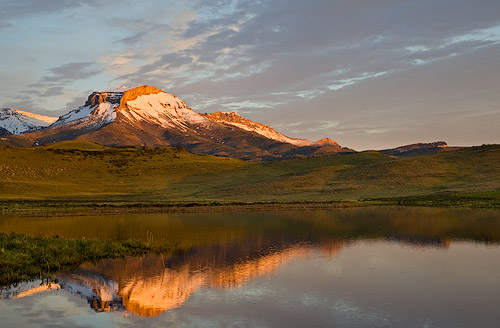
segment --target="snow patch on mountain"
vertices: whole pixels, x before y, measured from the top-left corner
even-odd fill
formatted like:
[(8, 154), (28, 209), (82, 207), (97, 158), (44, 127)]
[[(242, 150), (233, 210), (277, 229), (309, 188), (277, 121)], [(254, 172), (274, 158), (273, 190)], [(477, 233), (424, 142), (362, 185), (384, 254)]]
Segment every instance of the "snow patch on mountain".
[(17, 109), (9, 108), (2, 108), (0, 111), (0, 126), (15, 135), (21, 134), (27, 132), (33, 131), (48, 126), (58, 119), (56, 117), (52, 117), (40, 115), (23, 111)]
[(127, 108), (120, 111), (122, 114), (130, 120), (141, 120), (156, 123), (166, 128), (169, 127), (178, 127), (185, 130), (187, 127), (186, 123), (193, 124), (207, 123), (206, 119), (186, 106), (184, 102), (175, 96), (167, 93), (162, 92), (160, 93), (140, 96), (133, 100), (127, 102)]
[(69, 113), (62, 116), (53, 124), (54, 127), (63, 125), (68, 123), (73, 122), (72, 124), (80, 124), (100, 126), (107, 124), (111, 122), (116, 118), (116, 114), (115, 110), (118, 104), (113, 104), (108, 102), (104, 102), (92, 107), (88, 106), (83, 106), (69, 112)]

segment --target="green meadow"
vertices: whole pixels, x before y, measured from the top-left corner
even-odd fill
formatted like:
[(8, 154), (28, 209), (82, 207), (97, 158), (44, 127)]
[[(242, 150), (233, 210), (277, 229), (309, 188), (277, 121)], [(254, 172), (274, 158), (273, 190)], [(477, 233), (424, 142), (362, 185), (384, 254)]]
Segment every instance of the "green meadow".
[(57, 209), (81, 207), (118, 207), (179, 206), (230, 204), (343, 203), (356, 205), (371, 204), (432, 205), (500, 208), (500, 145), (486, 145), (415, 157), (397, 158), (374, 152), (351, 153), (309, 158), (268, 162), (247, 162), (235, 159), (194, 154), (181, 148), (159, 147), (137, 148), (112, 148), (84, 142), (61, 142), (46, 146), (27, 148), (4, 147), (0, 148), (0, 195), (2, 210), (6, 212), (27, 209), (48, 208)]

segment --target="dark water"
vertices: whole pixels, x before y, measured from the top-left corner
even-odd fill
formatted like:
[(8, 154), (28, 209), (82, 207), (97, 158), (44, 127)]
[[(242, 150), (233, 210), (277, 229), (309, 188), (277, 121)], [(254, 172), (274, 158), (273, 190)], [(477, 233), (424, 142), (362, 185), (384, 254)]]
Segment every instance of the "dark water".
[(66, 238), (87, 238), (140, 239), (171, 246), (171, 251), (163, 254), (83, 265), (74, 272), (57, 274), (57, 283), (36, 282), (28, 283), (3, 291), (0, 301), (0, 327), (90, 327), (166, 327), (309, 327), (499, 327), (500, 320), (500, 211), (419, 208), (354, 208), (330, 211), (206, 214), (153, 214), (87, 217), (33, 218), (0, 218), (0, 232), (14, 231), (35, 235), (59, 235)]

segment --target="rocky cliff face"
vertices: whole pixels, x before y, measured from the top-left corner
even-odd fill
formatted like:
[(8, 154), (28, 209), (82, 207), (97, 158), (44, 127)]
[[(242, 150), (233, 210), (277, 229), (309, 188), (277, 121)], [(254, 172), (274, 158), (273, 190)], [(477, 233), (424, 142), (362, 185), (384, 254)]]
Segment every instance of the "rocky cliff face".
[(6, 129), (2, 127), (0, 127), (0, 137), (7, 136), (11, 135), (11, 133)]
[(139, 96), (159, 93), (164, 92), (157, 88), (146, 85), (135, 87), (136, 88), (130, 88), (123, 86), (117, 89), (100, 92), (93, 92), (88, 98), (84, 106), (95, 107), (102, 103), (120, 104), (120, 108), (126, 107), (126, 102), (134, 100)]

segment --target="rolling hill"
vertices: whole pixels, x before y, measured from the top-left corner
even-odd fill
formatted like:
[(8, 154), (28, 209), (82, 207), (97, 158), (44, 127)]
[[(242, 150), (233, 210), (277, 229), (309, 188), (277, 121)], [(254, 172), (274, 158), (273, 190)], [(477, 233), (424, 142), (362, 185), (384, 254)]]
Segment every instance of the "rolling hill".
[(112, 148), (87, 142), (70, 141), (31, 148), (1, 147), (0, 152), (0, 199), (5, 200), (91, 201), (112, 202), (142, 202), (146, 203), (163, 202), (177, 203), (196, 202), (247, 202), (358, 201), (362, 199), (406, 199), (422, 197), (439, 198), (465, 194), (500, 206), (500, 145), (492, 145), (468, 148), (415, 157), (397, 158), (374, 152), (350, 153), (309, 158), (258, 163), (191, 153), (182, 148), (160, 147), (130, 148)]

